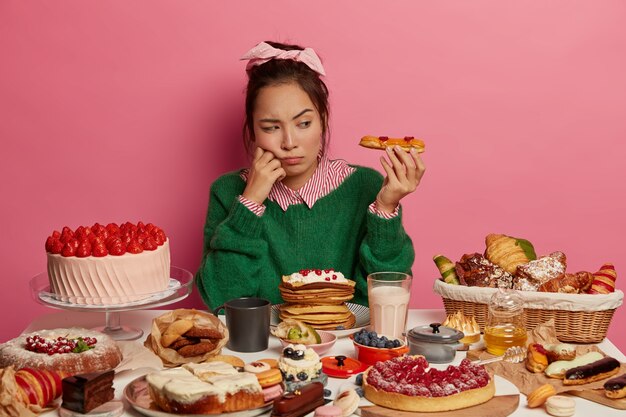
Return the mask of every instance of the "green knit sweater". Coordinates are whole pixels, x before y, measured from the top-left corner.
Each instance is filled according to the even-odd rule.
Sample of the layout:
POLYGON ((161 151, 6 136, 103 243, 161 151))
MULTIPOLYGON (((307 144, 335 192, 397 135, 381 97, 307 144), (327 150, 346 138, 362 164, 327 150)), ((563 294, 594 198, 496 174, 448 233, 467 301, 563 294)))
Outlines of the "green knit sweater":
POLYGON ((274 202, 267 200, 264 214, 259 217, 239 202, 237 197, 242 194, 246 185, 239 172, 228 173, 217 179, 211 187, 208 211, 204 231, 204 258, 196 277, 196 284, 205 303, 212 309, 231 299, 244 296, 254 296, 268 299, 274 304, 283 302, 278 289, 281 277, 303 269, 333 269, 356 281, 355 295, 352 302, 367 305, 367 274, 380 271, 394 271, 410 273, 414 257, 413 244, 402 226, 401 214, 391 219, 385 219, 370 212, 367 207, 374 201, 383 181, 381 174, 370 168, 355 166, 355 171, 348 176, 339 187, 317 201, 310 210, 305 204, 291 205, 285 212, 274 202))

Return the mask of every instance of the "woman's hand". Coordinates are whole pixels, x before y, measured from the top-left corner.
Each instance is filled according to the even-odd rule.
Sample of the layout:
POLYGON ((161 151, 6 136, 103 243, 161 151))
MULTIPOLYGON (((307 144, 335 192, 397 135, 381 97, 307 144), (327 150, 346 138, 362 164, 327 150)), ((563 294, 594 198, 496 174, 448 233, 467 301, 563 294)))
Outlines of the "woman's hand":
POLYGON ((379 192, 376 199, 376 207, 383 212, 393 213, 402 198, 416 190, 425 171, 425 166, 418 153, 414 148, 408 153, 398 146, 386 149, 390 163, 383 157, 381 157, 381 163, 387 175, 379 192))
POLYGON ((282 168, 280 160, 277 159, 273 153, 257 147, 255 151, 253 161, 248 175, 247 184, 242 195, 246 199, 262 204, 267 198, 274 183, 283 179, 286 175, 286 171, 282 168))

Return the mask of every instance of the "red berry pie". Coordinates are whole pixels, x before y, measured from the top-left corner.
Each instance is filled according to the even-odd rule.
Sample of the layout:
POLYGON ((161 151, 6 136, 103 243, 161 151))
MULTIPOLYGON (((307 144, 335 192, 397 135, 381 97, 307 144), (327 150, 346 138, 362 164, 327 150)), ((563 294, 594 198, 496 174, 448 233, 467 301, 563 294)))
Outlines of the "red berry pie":
POLYGON ((377 363, 366 371, 363 380, 363 387, 365 396, 369 401, 384 407, 406 411, 419 412, 436 412, 460 409, 483 403, 491 399, 495 393, 495 385, 493 379, 482 365, 475 365, 465 358, 459 366, 448 366, 444 371, 428 367, 428 363, 423 356, 405 356, 377 363))

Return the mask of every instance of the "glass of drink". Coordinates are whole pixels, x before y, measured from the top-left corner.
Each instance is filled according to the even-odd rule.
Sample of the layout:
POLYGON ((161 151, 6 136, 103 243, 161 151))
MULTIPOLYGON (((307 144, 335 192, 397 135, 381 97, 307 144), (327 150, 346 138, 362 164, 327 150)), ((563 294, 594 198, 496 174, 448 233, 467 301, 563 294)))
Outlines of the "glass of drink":
POLYGON ((372 330, 379 334, 395 339, 395 338, 402 339, 406 326, 407 314, 412 281, 412 277, 408 274, 397 272, 377 272, 367 276, 370 317, 372 330))

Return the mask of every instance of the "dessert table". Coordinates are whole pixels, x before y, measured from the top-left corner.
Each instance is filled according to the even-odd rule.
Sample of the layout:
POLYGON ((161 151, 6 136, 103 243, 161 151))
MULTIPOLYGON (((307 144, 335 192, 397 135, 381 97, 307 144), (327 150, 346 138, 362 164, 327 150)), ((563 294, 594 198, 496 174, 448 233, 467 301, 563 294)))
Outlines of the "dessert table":
MULTIPOLYGON (((91 328, 100 325, 103 319, 103 313, 61 311, 43 315, 35 319, 23 332, 26 333, 44 329, 71 327, 80 327, 91 328)), ((167 310, 136 310, 122 313, 125 324, 143 329, 144 337, 131 342, 117 342, 121 344, 133 344, 137 347, 141 345, 150 331, 152 319, 167 312, 167 310)), ((605 416, 624 416, 624 410, 615 409, 578 397, 572 396, 576 404, 576 416, 600 415, 605 416)), ((262 358, 278 358, 281 353, 282 347, 278 339, 272 336, 267 350, 254 353, 246 353, 232 352, 227 349, 223 350, 222 354, 231 354, 239 357, 247 363, 262 358)), ((415 326, 444 321, 445 317, 444 310, 415 310, 409 310, 407 327, 411 328, 415 326)), ((115 395, 116 400, 122 400, 125 386, 134 379, 148 373, 151 369, 145 368, 123 371, 117 374, 114 381, 115 395)), ((338 338, 334 348, 324 356, 344 355, 354 357, 354 348, 349 337, 338 338)), ((533 409, 527 408, 525 395, 520 395, 519 407, 511 416, 544 416, 548 415, 543 407, 533 409)), ((331 398, 348 386, 352 387, 354 378, 350 379, 343 379, 329 378, 327 387, 332 393, 331 398)), ((606 339, 597 346, 608 355, 613 357, 621 362, 626 362, 626 356, 615 347, 609 340, 606 339)), ((143 416, 124 401, 124 416, 131 416, 139 417, 143 416)), ((457 352, 453 365, 457 365, 465 356, 465 352, 457 352)), ((57 410, 43 413, 42 416, 58 416, 57 410)), ((434 365, 432 366, 445 369, 446 365, 434 365)), ((132 367, 132 357, 129 363, 132 367)))

